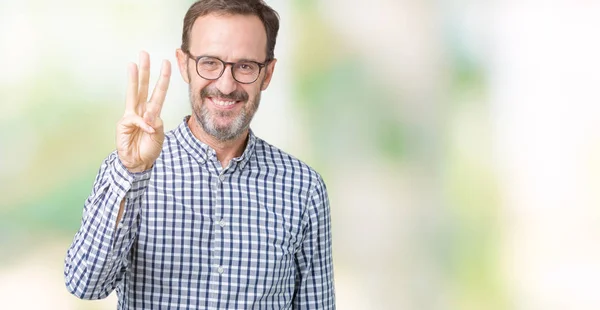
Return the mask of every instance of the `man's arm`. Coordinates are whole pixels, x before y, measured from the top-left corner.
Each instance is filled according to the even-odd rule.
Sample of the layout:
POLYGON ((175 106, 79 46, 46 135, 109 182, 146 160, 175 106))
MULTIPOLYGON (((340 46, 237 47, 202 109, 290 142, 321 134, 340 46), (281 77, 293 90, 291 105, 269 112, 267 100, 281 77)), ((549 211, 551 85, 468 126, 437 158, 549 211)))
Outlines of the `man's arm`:
POLYGON ((149 181, 151 168, 161 152, 164 139, 163 124, 160 115, 168 88, 171 72, 170 63, 165 60, 162 67, 160 77, 148 102, 148 91, 150 64, 149 55, 145 52, 140 52, 140 68, 135 64, 130 64, 128 70, 129 76, 126 99, 126 107, 124 115, 117 124, 116 133, 117 150, 106 159, 98 174, 91 194, 85 203, 81 227, 68 251, 65 261, 65 282, 68 290, 79 298, 88 299, 100 299, 109 295, 128 266, 128 256, 136 235, 138 223, 137 219, 141 203, 141 197, 149 181))
POLYGON ((131 173, 123 166, 115 151, 104 162, 96 178, 92 192, 85 203, 81 226, 74 239, 66 255, 64 272, 66 288, 76 296, 83 299, 102 299, 109 295, 115 288, 119 279, 129 264, 128 260, 129 252, 137 234, 138 224, 137 219, 141 205, 141 197, 147 186, 150 176, 150 171, 138 173, 131 173))
POLYGON ((332 246, 330 212, 329 200, 323 180, 319 177, 316 185, 311 191, 306 212, 303 221, 304 236, 302 246, 296 254, 298 272, 296 278, 296 287, 293 305, 293 309, 297 310, 306 309, 335 309, 335 294, 332 257, 332 246))

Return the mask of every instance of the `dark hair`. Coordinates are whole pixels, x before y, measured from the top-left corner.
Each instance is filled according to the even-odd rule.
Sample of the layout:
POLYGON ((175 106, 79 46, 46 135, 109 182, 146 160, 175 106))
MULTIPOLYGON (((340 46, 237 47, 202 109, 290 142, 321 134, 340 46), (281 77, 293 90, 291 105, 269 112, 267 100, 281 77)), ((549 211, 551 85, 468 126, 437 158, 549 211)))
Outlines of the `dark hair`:
POLYGON ((184 18, 181 49, 185 52, 189 52, 189 43, 192 27, 197 18, 203 16, 213 13, 248 15, 253 15, 258 17, 262 22, 266 31, 267 39, 267 44, 266 48, 267 60, 274 59, 274 51, 277 35, 279 28, 279 14, 261 0, 198 0, 188 10, 184 18))

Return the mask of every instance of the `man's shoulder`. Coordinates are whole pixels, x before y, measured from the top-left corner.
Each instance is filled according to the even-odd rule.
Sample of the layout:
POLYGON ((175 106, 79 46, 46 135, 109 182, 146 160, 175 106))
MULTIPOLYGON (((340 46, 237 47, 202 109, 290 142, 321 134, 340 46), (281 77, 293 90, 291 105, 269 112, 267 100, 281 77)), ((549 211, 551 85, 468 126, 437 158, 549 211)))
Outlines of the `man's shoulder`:
POLYGON ((176 138, 176 133, 178 129, 178 127, 177 127, 165 132, 165 142, 175 142, 176 138))
POLYGON ((321 175, 312 167, 310 165, 287 152, 260 138, 256 137, 256 140, 254 148, 255 152, 254 161, 259 169, 263 167, 267 169, 273 169, 280 173, 297 173, 305 178, 309 178, 315 181, 322 181, 321 175))
POLYGON ((180 124, 176 127, 170 130, 165 132, 165 138, 163 144, 163 152, 168 152, 182 148, 187 144, 186 140, 189 140, 188 133, 186 133, 185 122, 180 124))
POLYGON ((177 132, 177 128, 165 132, 165 137, 162 148, 162 152, 161 155, 165 155, 171 153, 175 148, 175 150, 182 146, 180 142, 177 137, 179 133, 177 132))
POLYGON ((159 156, 159 160, 171 161, 175 160, 176 161, 184 159, 187 160, 198 155, 190 149, 189 145, 184 134, 179 127, 175 128, 165 132, 164 140, 161 153, 159 156))

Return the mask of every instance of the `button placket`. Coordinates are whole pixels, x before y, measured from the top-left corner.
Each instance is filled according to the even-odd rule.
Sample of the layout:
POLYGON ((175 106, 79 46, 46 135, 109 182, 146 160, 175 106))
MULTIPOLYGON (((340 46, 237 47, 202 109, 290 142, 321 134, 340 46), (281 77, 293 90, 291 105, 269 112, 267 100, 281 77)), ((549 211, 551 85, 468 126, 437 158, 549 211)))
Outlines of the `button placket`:
POLYGON ((221 275, 224 271, 224 268, 220 265, 221 263, 222 252, 221 243, 223 239, 223 235, 220 224, 222 220, 222 186, 221 175, 212 180, 212 188, 213 194, 215 198, 215 203, 213 209, 213 218, 214 232, 213 245, 211 251, 212 261, 214 265, 214 271, 217 275, 221 275))

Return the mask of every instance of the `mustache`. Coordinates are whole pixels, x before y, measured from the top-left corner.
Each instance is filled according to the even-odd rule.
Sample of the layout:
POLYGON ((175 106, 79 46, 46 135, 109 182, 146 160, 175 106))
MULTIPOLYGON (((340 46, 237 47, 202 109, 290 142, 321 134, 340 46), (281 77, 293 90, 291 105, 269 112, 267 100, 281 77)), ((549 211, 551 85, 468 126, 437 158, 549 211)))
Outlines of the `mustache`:
POLYGON ((215 89, 203 88, 200 93, 201 99, 204 99, 208 97, 216 97, 224 99, 239 101, 247 101, 249 98, 248 92, 237 90, 229 94, 225 94, 221 92, 217 89, 215 89))

